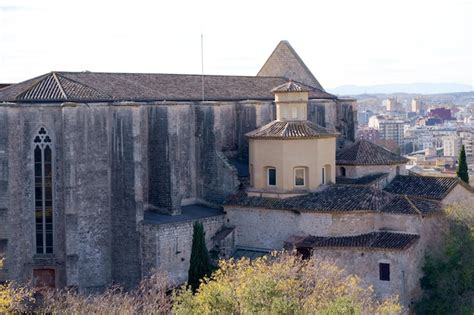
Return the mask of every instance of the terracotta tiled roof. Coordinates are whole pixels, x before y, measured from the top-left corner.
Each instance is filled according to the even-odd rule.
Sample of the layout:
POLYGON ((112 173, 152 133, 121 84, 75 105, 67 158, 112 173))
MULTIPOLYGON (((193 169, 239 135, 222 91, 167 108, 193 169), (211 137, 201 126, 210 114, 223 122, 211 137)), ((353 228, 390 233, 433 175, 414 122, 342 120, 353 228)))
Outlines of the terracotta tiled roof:
POLYGON ((384 190, 391 193, 398 194, 403 194, 407 195, 440 200, 444 199, 455 186, 459 183, 459 179, 454 177, 441 177, 419 176, 405 176, 399 175, 394 178, 384 190))
POLYGON ((283 84, 276 87, 272 89, 272 92, 308 92, 312 89, 310 88, 305 86, 305 85, 297 83, 293 81, 289 81, 289 82, 283 84))
POLYGON ((306 120, 284 121, 275 120, 257 129, 246 134, 247 137, 252 138, 277 139, 319 138, 335 137, 339 134, 315 123, 306 120))
POLYGON ((336 185, 332 185, 322 191, 283 199, 258 197, 250 197, 244 192, 240 192, 228 198, 225 202, 226 206, 235 206, 247 208, 260 208, 282 210, 288 210, 300 212, 379 212, 412 215, 429 214, 441 211, 441 206, 437 201, 423 200, 425 201, 413 200, 415 198, 392 194, 366 186, 336 185))
POLYGON ((357 178, 338 177, 336 178, 336 182, 337 184, 356 185, 369 185, 383 178, 384 178, 388 177, 388 173, 375 173, 377 174, 372 174, 357 178))
MULTIPOLYGON (((5 88, 0 90, 0 102, 29 102, 34 103, 71 101, 84 102, 101 101, 108 102, 131 101, 202 101, 202 75, 170 74, 120 73, 80 72, 52 72, 5 88)), ((274 95, 271 91, 273 87, 288 83, 288 79, 284 77, 225 76, 215 75, 204 75, 204 99, 212 101, 241 100, 274 100, 274 95)), ((337 97, 318 88, 305 85, 309 90, 309 99, 336 99, 337 97)))
POLYGON ((411 234, 388 232, 372 232, 372 233, 350 236, 321 237, 315 236, 309 236, 296 244, 296 247, 315 248, 319 247, 342 248, 353 248, 376 249, 404 250, 410 247, 419 239, 419 235, 411 234))
POLYGON ((360 140, 336 153, 336 164, 341 165, 381 165, 402 164, 408 162, 408 159, 394 153, 380 146, 365 140, 360 140))

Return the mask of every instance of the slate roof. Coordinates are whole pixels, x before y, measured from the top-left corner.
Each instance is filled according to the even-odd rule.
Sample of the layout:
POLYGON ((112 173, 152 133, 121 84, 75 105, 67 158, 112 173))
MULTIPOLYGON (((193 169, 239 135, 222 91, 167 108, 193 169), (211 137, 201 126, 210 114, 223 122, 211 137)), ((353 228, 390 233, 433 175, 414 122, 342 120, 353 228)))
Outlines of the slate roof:
POLYGON ((382 165, 403 164, 408 162, 409 160, 384 148, 378 145, 372 143, 366 140, 360 140, 336 153, 336 165, 382 165))
POLYGON ((409 176, 398 175, 391 181, 389 185, 384 188, 385 191, 396 194, 402 194, 438 200, 444 199, 455 186, 460 183, 458 178, 454 177, 442 177, 420 176, 409 176))
POLYGON ((275 120, 257 129, 246 134, 247 137, 252 138, 275 139, 289 139, 312 138, 319 138, 336 137, 338 133, 312 122, 304 120, 296 120, 292 121, 286 120, 283 121, 275 120))
POLYGON ((373 249, 404 250, 410 247, 419 239, 419 235, 411 234, 388 232, 372 232, 372 233, 350 236, 323 237, 313 236, 309 236, 296 244, 296 247, 316 248, 319 247, 342 248, 354 248, 373 249))
POLYGON ((377 212, 412 215, 427 215, 441 211, 441 206, 439 202, 430 200, 419 200, 415 198, 401 195, 396 195, 367 186, 336 185, 332 185, 321 191, 283 199, 260 197, 250 197, 244 192, 237 193, 229 197, 225 202, 225 206, 235 206, 247 208, 260 208, 280 210, 288 210, 298 212, 327 212, 332 213, 345 212, 377 212))
POLYGON ((377 173, 375 174, 371 174, 361 177, 357 178, 353 178, 343 177, 341 176, 336 178, 336 182, 337 184, 356 185, 370 185, 379 180, 383 178, 384 178, 388 177, 388 173, 377 173))
MULTIPOLYGON (((27 102, 36 103, 73 101, 80 102, 163 101, 202 101, 202 75, 129 73, 113 73, 87 72, 53 72, 16 84, 7 87, 0 90, 0 102, 27 102)), ((284 77, 225 76, 215 75, 204 75, 205 100, 231 101, 236 100, 273 100, 274 96, 271 90, 275 87, 287 83, 288 79, 284 77)), ((320 89, 306 86, 309 90, 309 98, 314 99, 336 99, 337 97, 320 89)))

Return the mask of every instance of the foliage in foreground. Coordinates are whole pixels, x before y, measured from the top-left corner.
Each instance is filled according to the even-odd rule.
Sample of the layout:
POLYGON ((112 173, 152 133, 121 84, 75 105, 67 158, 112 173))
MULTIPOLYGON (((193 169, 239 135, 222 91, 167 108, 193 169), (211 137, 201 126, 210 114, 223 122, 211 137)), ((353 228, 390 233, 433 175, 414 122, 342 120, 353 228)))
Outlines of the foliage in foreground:
MULTIPOLYGON (((27 304, 33 301, 32 295, 32 291, 25 288, 15 286, 13 283, 8 282, 4 284, 0 284, 0 314, 4 314, 11 313, 14 311, 19 312, 23 312, 27 311, 27 304)), ((3 259, 0 259, 0 269, 4 268, 3 267, 3 259)))
POLYGON ((212 271, 212 268, 210 260, 209 253, 206 246, 204 229, 202 223, 196 221, 193 226, 193 231, 192 248, 190 260, 190 266, 188 274, 188 282, 193 290, 194 291, 199 287, 200 279, 210 275, 212 271))
POLYGON ((402 309, 396 296, 381 302, 376 300, 373 289, 362 287, 360 277, 347 274, 333 264, 313 260, 303 260, 298 256, 285 253, 275 253, 270 257, 263 257, 253 261, 247 259, 220 261, 220 268, 209 278, 204 279, 195 295, 190 288, 182 287, 179 291, 174 293, 173 313, 178 314, 330 314, 400 314, 402 309))
POLYGON ((73 315, 86 314, 159 314, 169 314, 171 311, 171 300, 167 292, 167 285, 166 276, 161 273, 155 273, 142 281, 137 289, 130 292, 126 292, 122 289, 118 287, 111 288, 102 294, 90 295, 83 295, 71 290, 39 290, 42 292, 35 292, 31 289, 25 288, 16 288, 11 284, 0 286, 0 314, 46 314, 50 315, 57 314, 73 315))
POLYGON ((443 249, 441 254, 436 256, 427 256, 423 268, 424 276, 421 280, 421 286, 424 291, 424 296, 416 305, 417 314, 474 314, 474 212, 471 205, 453 206, 447 209, 448 227, 448 231, 443 249))
POLYGON ((60 291, 45 293, 44 298, 43 307, 40 312, 51 314, 134 314, 170 314, 171 302, 170 298, 167 294, 167 286, 166 275, 160 272, 156 272, 141 282, 137 289, 127 292, 118 287, 109 289, 104 294, 86 296, 70 291, 60 291))

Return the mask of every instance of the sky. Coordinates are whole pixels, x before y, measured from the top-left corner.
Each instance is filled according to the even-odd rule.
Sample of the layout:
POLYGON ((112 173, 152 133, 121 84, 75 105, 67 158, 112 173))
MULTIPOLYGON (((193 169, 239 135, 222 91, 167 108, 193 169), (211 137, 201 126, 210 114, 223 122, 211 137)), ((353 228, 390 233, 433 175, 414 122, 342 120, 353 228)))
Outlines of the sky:
POLYGON ((151 0, 106 1, 102 0, 0 0, 0 83, 16 83, 52 71, 148 72, 153 73, 201 73, 201 33, 204 45, 204 73, 212 74, 255 75, 281 39, 288 40, 322 85, 327 88, 350 84, 359 85, 424 82, 441 83, 460 83, 474 86, 474 33, 473 28, 474 8, 472 0, 314 0, 310 1, 222 0, 167 1, 151 0))

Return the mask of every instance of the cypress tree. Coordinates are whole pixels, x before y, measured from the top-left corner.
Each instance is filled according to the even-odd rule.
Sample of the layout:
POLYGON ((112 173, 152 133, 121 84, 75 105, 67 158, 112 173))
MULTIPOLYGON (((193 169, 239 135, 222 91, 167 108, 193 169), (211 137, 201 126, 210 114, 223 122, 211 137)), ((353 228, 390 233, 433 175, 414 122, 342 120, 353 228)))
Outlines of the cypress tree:
POLYGON ((468 184, 469 184, 469 177, 468 168, 466 160, 465 148, 463 144, 459 155, 458 163, 457 176, 458 177, 463 181, 468 184))
POLYGON ((194 292, 196 291, 200 283, 200 279, 210 274, 212 270, 209 254, 206 246, 205 239, 205 234, 203 226, 201 222, 195 222, 193 226, 193 234, 192 249, 190 261, 190 266, 188 274, 188 282, 194 292))

